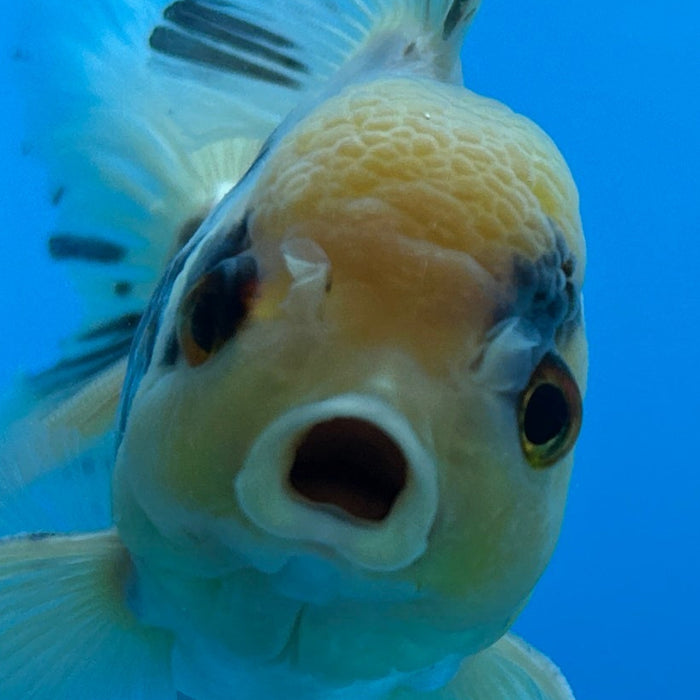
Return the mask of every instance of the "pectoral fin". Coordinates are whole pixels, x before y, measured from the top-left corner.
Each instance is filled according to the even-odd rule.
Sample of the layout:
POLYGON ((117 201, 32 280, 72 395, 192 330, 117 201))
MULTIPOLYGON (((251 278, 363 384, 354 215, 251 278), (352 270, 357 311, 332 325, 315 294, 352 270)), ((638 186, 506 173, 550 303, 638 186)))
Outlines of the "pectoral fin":
POLYGON ((0 683, 3 700, 173 700, 177 697, 170 676, 170 639, 164 632, 142 626, 126 604, 125 593, 133 569, 128 555, 114 530, 73 537, 31 535, 0 540, 0 683))
POLYGON ((545 656, 514 635, 508 634, 486 650, 465 661, 456 677, 449 685, 450 698, 462 698, 470 700, 575 700, 570 687, 557 667, 545 656))

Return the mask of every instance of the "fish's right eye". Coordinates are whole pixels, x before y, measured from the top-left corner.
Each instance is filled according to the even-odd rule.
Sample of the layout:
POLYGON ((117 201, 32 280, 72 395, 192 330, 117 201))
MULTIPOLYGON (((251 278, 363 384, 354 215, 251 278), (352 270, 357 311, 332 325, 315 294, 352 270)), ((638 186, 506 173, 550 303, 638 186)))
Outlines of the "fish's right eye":
POLYGON ((187 293, 181 303, 178 314, 177 335, 185 357, 190 366, 195 367, 202 364, 215 354, 232 338, 248 316, 256 296, 258 285, 258 273, 256 261, 251 255, 240 255, 221 262, 201 277, 187 293))

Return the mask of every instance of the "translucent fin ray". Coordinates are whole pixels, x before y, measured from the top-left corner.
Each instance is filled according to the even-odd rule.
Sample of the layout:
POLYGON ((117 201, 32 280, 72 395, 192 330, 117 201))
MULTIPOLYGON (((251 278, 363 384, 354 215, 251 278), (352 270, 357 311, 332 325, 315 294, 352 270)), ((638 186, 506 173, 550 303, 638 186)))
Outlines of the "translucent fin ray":
POLYGON ((127 362, 122 360, 99 374, 68 396, 44 399, 27 415, 15 421, 4 430, 0 455, 0 535, 42 531, 67 533, 92 531, 108 527, 111 522, 111 478, 116 442, 114 430, 115 417, 127 362))
POLYGON ((545 656, 514 635, 507 634, 490 647, 465 661, 457 676, 449 685, 450 698, 468 698, 472 700, 566 700, 575 700, 570 687, 557 667, 545 656))
POLYGON ((93 700, 98 697, 113 700, 177 700, 170 673, 170 638, 164 633, 141 625, 125 604, 125 593, 131 573, 131 562, 115 533, 105 532, 79 537, 25 537, 0 540, 0 675, 4 700, 93 700))
POLYGON ((459 67, 459 45, 479 0, 235 0, 145 0, 103 0, 89 4, 51 0, 28 0, 24 6, 25 24, 17 60, 25 81, 29 116, 26 150, 47 162, 51 180, 50 197, 57 210, 56 229, 49 238, 49 255, 69 268, 85 305, 83 323, 66 343, 60 362, 25 385, 26 413, 43 397, 67 395, 126 356, 138 321, 164 268, 211 208, 248 168, 261 144, 293 109, 317 92, 379 37, 390 32, 406 37, 408 50, 413 36, 426 44, 426 60, 445 76, 459 67))

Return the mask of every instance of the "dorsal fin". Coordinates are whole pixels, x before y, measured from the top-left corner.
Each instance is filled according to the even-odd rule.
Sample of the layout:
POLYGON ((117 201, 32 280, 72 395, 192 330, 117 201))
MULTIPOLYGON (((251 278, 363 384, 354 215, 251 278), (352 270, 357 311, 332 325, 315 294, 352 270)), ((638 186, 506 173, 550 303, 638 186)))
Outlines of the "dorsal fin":
MULTIPOLYGON (((26 85, 28 151, 47 163, 51 184, 51 200, 57 211, 57 227, 49 236, 48 249, 52 258, 68 267, 83 300, 84 317, 77 333, 66 340, 63 355, 54 366, 25 382, 13 416, 30 414, 39 405, 39 418, 63 416, 65 430, 71 431, 71 412, 61 411, 61 403, 78 392, 112 392, 97 399, 103 406, 116 404, 119 373, 112 369, 127 356, 138 321, 166 265, 217 201, 237 182, 254 158, 261 144, 284 118, 384 35, 391 34, 401 38, 403 55, 418 54, 437 76, 446 79, 460 75, 459 50, 463 35, 480 0, 286 0, 177 0, 171 3, 110 0, 90 4, 52 0, 26 0, 23 36, 16 57, 26 85)), ((111 414, 102 414, 85 440, 93 440, 110 427, 111 414)))
POLYGON ((447 73, 459 64, 458 53, 464 31, 478 5, 478 0, 343 0, 331 3, 320 0, 223 1, 189 0, 161 3, 108 0, 85 7, 83 3, 31 0, 27 3, 25 38, 19 54, 25 71, 29 112, 29 149, 47 162, 53 182, 52 197, 59 210, 57 229, 49 237, 49 252, 54 259, 69 264, 85 301, 85 322, 54 369, 37 377, 34 387, 41 396, 86 379, 125 355, 139 316, 169 258, 217 200, 244 172, 260 144, 306 94, 319 88, 377 36, 392 31, 431 44, 429 59, 447 73))

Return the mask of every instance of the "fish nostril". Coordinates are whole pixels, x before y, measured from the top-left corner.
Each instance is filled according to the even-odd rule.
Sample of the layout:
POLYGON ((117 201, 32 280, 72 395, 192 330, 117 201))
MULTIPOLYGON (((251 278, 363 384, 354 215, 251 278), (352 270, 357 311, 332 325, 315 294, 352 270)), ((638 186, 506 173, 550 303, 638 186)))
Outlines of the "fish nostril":
POLYGON ((384 520, 389 514, 396 500, 407 484, 408 464, 403 452, 393 439, 377 426, 365 420, 349 417, 339 417, 317 423, 304 434, 296 445, 293 462, 288 478, 291 489, 308 502, 337 509, 352 517, 377 522, 384 520))

